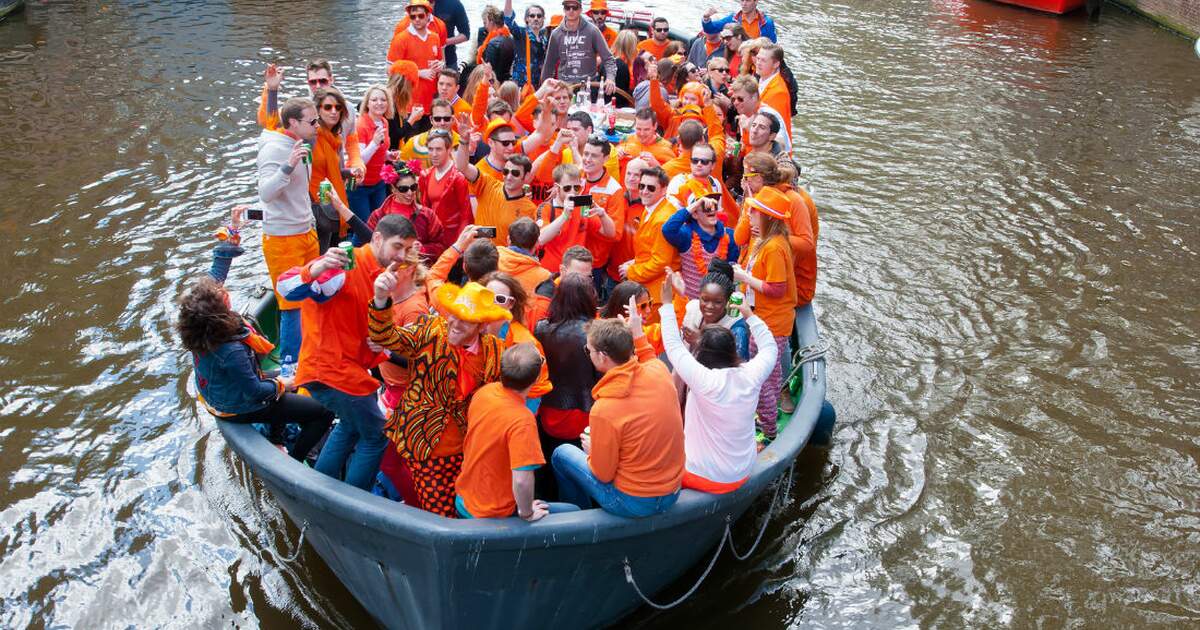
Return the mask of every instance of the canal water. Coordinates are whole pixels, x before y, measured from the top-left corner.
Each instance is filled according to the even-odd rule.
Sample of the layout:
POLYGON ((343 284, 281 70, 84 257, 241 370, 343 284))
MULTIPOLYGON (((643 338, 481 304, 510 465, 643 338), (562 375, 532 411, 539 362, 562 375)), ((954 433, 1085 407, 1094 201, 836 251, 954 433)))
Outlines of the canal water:
MULTIPOLYGON (((791 495, 748 564, 725 556, 693 600, 667 614, 635 613, 638 627, 1093 626, 1195 625, 1200 622, 1200 423, 1200 345, 1197 341, 1200 253, 1200 64, 1187 41, 1110 7, 1097 24, 1078 16, 1058 19, 976 0, 765 2, 776 20, 801 92, 795 133, 822 216, 818 317, 831 347, 829 397, 840 413, 832 447, 803 454, 791 495)), ((369 617, 310 549, 287 564, 298 534, 186 396, 189 364, 171 333, 172 300, 188 278, 205 269, 213 231, 233 203, 253 203, 257 95, 266 62, 285 65, 285 93, 301 93, 303 60, 320 55, 335 60, 337 81, 354 99, 384 76, 383 56, 400 4, 392 2, 167 1, 37 2, 0 24, 0 109, 7 121, 0 145, 0 240, 8 246, 0 313, 0 627, 346 627, 370 624, 369 617)), ((263 281, 255 233, 229 284, 244 297, 263 281)), ((702 8, 660 2, 676 26, 694 28, 702 8)), ((740 548, 750 545, 759 521, 751 516, 734 531, 740 548)), ((483 2, 467 3, 475 26, 483 2)))

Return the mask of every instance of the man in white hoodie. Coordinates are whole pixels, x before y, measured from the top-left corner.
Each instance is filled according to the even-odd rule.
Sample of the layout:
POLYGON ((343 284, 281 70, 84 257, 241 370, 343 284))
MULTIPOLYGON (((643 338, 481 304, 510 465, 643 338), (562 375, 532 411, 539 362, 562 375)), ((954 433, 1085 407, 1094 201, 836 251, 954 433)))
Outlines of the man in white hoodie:
MULTIPOLYGON (((291 98, 280 109, 280 123, 278 130, 264 129, 260 136, 257 160, 259 197, 264 207, 262 247, 270 278, 274 286, 282 273, 293 267, 304 265, 319 256, 317 237, 313 224, 314 217, 308 191, 311 166, 304 160, 317 133, 318 118, 314 102, 308 98, 291 98)), ((300 304, 286 300, 277 293, 280 311, 280 357, 282 363, 294 365, 298 359, 301 341, 300 304)))

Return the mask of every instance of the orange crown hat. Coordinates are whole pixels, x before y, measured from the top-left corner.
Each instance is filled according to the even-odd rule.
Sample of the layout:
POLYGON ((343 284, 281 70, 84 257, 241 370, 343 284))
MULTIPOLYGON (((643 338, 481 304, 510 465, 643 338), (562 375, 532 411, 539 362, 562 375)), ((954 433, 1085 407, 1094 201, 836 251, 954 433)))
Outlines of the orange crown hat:
POLYGON ((506 128, 515 131, 510 123, 499 116, 489 121, 485 127, 482 134, 484 141, 489 141, 495 132, 502 128, 506 128))
POLYGON ((715 191, 709 182, 703 181, 689 176, 679 189, 675 194, 675 200, 680 208, 686 208, 697 199, 710 195, 715 194, 715 191))
POLYGON ((406 13, 415 8, 425 8, 431 16, 433 12, 432 4, 427 0, 409 0, 409 1, 405 8, 406 13))
POLYGON ((605 0, 591 0, 588 10, 589 13, 594 11, 601 10, 606 11, 608 10, 607 1, 605 0))
POLYGON ((682 98, 685 94, 694 94, 697 98, 699 106, 703 107, 707 100, 710 90, 701 83, 693 81, 687 83, 679 89, 678 95, 682 98))
POLYGON ((389 76, 398 74, 404 77, 411 85, 415 86, 418 81, 418 68, 416 64, 409 60, 401 59, 394 62, 390 67, 388 71, 389 76))
POLYGON ((447 282, 435 289, 434 298, 438 308, 442 312, 467 322, 480 324, 512 319, 512 313, 495 303, 495 293, 482 285, 474 282, 469 282, 462 287, 447 282))
POLYGON ((764 186, 749 202, 748 207, 780 220, 789 219, 791 203, 788 197, 782 192, 770 186, 764 186))

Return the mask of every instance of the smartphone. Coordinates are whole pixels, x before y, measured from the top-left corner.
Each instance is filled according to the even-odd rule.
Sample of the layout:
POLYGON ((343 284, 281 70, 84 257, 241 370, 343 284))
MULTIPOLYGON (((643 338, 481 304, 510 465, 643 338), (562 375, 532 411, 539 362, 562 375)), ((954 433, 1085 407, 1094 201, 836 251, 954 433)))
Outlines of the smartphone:
POLYGON ((477 227, 476 232, 476 237, 487 238, 496 238, 497 234, 497 228, 492 226, 484 226, 482 227, 477 227))
POLYGON ((246 220, 263 220, 264 216, 263 210, 259 209, 248 209, 246 212, 246 220))
POLYGON ((575 207, 591 207, 594 203, 593 196, 589 194, 584 195, 577 195, 570 198, 575 207))

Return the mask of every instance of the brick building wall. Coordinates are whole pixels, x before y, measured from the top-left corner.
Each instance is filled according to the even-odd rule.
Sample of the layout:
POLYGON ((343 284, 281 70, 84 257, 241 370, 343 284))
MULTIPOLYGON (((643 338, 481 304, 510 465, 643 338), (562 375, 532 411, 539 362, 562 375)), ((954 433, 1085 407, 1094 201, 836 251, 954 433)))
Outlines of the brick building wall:
POLYGON ((1121 4, 1127 6, 1169 27, 1192 37, 1200 37, 1200 0, 1115 0, 1121 4))

